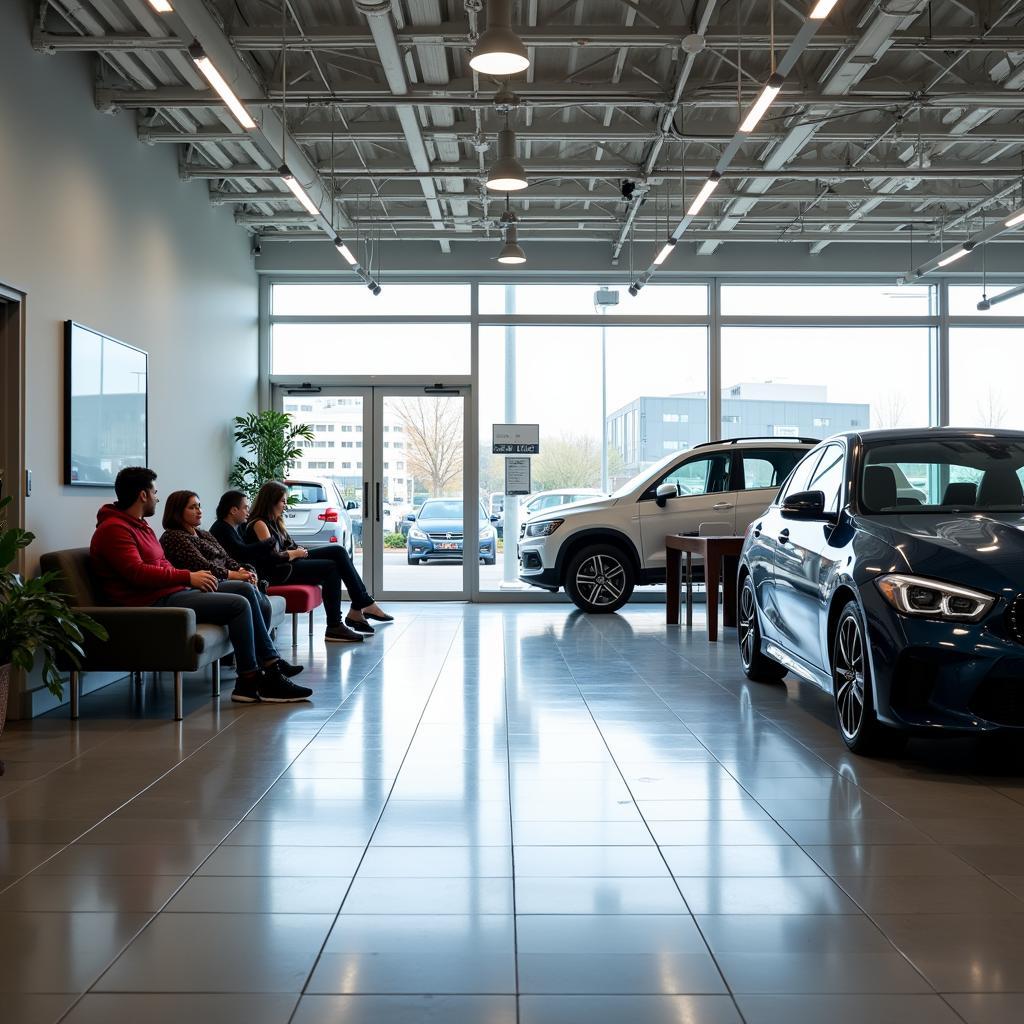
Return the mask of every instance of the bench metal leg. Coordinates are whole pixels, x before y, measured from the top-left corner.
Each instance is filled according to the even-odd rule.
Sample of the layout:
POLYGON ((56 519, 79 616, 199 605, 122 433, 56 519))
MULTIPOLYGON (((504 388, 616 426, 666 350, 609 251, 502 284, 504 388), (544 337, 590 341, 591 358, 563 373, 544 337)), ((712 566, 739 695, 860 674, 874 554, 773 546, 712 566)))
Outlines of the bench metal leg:
POLYGON ((311 610, 308 615, 308 631, 310 636, 312 636, 314 631, 313 624, 313 611, 311 610))
POLYGON ((175 712, 174 716, 176 722, 183 720, 183 673, 177 670, 174 674, 174 696, 175 712))
POLYGON ((220 664, 219 660, 215 660, 212 665, 212 696, 215 698, 219 697, 221 692, 221 681, 220 664))
POLYGON ((72 720, 77 720, 79 716, 80 684, 80 672, 72 670, 70 674, 69 686, 70 690, 70 716, 72 720))
POLYGON ((298 613, 296 612, 291 613, 292 621, 293 647, 297 647, 297 629, 298 613))

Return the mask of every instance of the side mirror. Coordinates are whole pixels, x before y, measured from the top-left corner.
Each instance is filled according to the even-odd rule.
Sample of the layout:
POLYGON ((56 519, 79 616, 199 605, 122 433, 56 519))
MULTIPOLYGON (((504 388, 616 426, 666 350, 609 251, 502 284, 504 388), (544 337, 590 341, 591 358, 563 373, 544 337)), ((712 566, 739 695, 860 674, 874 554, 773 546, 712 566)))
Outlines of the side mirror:
POLYGON ((665 508, 668 498, 674 498, 679 496, 678 485, 671 483, 663 483, 656 488, 656 504, 661 508, 665 508))
POLYGON ((412 522, 416 520, 416 513, 408 513, 405 517, 406 522, 412 522))
POLYGON ((357 504, 353 501, 347 501, 345 505, 346 511, 352 511, 358 508, 357 504))
POLYGON ((829 520, 834 518, 826 513, 824 505, 825 497, 823 491, 807 491, 790 494, 784 501, 781 507, 781 513, 784 518, 802 520, 829 520))
POLYGON ((491 523, 497 523, 501 521, 502 515, 494 514, 489 517, 491 523))

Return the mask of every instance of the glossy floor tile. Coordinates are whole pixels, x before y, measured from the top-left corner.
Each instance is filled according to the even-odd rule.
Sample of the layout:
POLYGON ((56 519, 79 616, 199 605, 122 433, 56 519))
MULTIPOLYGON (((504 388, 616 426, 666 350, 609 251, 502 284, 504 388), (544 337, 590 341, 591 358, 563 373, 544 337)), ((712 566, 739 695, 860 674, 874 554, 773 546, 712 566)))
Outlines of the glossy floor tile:
POLYGON ((1024 1016, 1024 756, 997 761, 972 742, 911 743, 899 759, 871 760, 850 756, 837 737, 828 696, 791 678, 779 687, 751 684, 740 673, 733 631, 708 646, 700 615, 692 632, 664 627, 662 608, 639 604, 616 616, 585 617, 562 606, 394 605, 398 620, 355 649, 328 649, 301 630, 295 655, 315 693, 311 704, 287 706, 233 706, 228 671, 221 701, 211 703, 204 675, 187 679, 185 722, 171 723, 168 680, 147 678, 140 694, 121 682, 85 696, 78 724, 59 714, 9 726, 0 747, 9 769, 0 786, 0 1018, 20 1024, 178 1024, 577 1024, 861 1024, 1011 1024, 1024 1016))

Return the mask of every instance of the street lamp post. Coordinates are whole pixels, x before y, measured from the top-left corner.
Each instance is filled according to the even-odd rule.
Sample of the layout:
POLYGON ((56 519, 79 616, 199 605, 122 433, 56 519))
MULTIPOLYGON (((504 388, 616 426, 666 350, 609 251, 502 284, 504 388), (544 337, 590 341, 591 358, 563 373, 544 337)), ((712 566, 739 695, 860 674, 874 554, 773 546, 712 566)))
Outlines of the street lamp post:
POLYGON ((618 304, 619 294, 617 290, 603 288, 596 291, 594 295, 594 310, 602 314, 601 331, 601 412, 600 457, 601 488, 604 493, 609 493, 608 466, 607 407, 606 366, 606 316, 608 307, 618 304))

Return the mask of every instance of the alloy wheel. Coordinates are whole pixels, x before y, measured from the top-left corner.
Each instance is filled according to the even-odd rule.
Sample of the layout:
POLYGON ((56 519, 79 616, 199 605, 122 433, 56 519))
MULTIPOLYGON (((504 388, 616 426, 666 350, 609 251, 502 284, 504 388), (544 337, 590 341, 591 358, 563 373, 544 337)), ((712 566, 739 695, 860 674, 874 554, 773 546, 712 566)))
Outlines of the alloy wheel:
POLYGON ((626 580, 624 567, 615 559, 606 555, 594 554, 579 565, 576 575, 576 585, 581 595, 587 602, 596 607, 603 607, 613 604, 622 596, 626 580))
POLYGON ((755 652, 756 631, 755 624, 756 612, 754 598, 753 587, 748 578, 744 583, 740 596, 739 619, 739 643, 743 668, 750 669, 755 652))
POLYGON ((864 714, 865 694, 865 674, 863 637, 860 626, 854 616, 848 615, 841 620, 836 641, 834 677, 835 697, 840 727, 847 741, 855 739, 860 729, 864 714))

